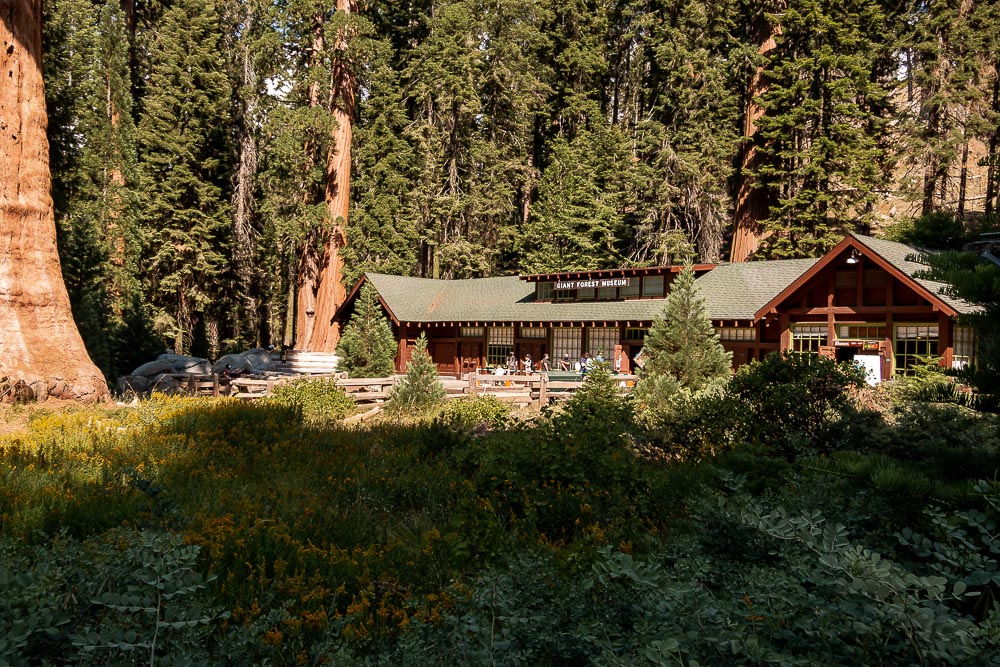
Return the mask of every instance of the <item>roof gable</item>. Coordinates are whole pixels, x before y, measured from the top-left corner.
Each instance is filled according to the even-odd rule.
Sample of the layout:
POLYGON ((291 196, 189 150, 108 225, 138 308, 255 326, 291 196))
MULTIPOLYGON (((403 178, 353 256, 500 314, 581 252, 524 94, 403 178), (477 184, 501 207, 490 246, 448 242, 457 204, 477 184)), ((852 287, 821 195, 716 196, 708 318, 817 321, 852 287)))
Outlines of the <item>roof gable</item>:
POLYGON ((927 269, 925 265, 907 258, 913 255, 928 254, 932 252, 901 243, 850 233, 835 247, 755 312, 754 319, 758 320, 776 309, 797 291, 819 275, 825 269, 838 262, 845 260, 848 252, 854 252, 866 257, 931 303, 933 308, 952 316, 977 310, 976 306, 947 294, 945 284, 921 278, 915 278, 916 274, 927 269))

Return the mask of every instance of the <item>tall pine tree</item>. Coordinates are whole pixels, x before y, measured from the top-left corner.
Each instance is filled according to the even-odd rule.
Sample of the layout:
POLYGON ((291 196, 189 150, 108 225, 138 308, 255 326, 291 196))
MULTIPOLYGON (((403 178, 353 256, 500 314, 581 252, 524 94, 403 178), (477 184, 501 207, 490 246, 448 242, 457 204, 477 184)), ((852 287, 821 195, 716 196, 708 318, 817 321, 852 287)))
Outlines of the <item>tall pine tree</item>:
POLYGON ((847 231, 870 221, 873 205, 884 182, 883 136, 889 119, 886 107, 887 91, 879 82, 881 57, 887 49, 885 16, 874 0, 807 0, 792 4, 773 20, 781 26, 776 49, 771 52, 765 75, 771 83, 760 99, 766 114, 757 121, 764 144, 765 163, 755 173, 761 184, 773 191, 775 201, 765 225, 772 232, 763 245, 763 254, 773 257, 817 256, 835 245, 847 231))
POLYGON ((220 281, 229 253, 231 157, 230 120, 232 85, 227 76, 218 3, 214 1, 177 0, 165 8, 159 21, 144 36, 149 79, 138 128, 143 219, 145 277, 151 301, 157 311, 157 325, 177 353, 217 354, 219 322, 226 316, 220 281))

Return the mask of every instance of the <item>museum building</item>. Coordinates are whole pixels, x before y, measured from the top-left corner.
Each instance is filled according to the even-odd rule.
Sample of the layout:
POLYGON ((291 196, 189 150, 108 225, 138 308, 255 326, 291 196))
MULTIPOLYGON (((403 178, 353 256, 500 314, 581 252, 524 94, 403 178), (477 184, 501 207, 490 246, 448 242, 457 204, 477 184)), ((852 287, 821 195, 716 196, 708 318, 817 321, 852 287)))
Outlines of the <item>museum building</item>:
MULTIPOLYGON (((907 372, 921 356, 939 356, 945 365, 958 368, 972 360, 974 345, 973 329, 960 325, 959 316, 977 311, 978 307, 944 293, 942 284, 916 276, 927 267, 911 259, 923 249, 852 233, 822 258, 694 265, 695 285, 725 348, 733 353, 733 368, 773 352, 785 351, 816 354, 863 364, 876 381, 907 372)), ((370 273, 362 275, 333 319, 343 327, 350 318, 362 284, 371 283, 399 341, 395 368, 402 373, 419 334, 427 334, 428 349, 441 374, 459 376, 474 370, 502 366, 512 352, 521 360, 528 354, 536 363, 547 353, 554 362, 566 355, 575 360, 585 352, 602 355, 621 373, 631 372, 648 329, 663 309, 670 285, 682 266, 567 272, 459 280, 417 278, 370 273)))

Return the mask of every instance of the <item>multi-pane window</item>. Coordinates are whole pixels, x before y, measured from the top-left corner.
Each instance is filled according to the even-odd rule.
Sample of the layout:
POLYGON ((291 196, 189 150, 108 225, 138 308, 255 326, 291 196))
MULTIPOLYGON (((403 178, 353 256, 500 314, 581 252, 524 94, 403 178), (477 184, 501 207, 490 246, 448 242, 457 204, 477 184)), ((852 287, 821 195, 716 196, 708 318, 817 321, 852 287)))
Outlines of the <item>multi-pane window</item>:
POLYGON ((748 342, 756 340, 756 329, 748 327, 724 327, 717 329, 721 340, 725 341, 748 342))
POLYGON ((838 338, 845 340, 853 339, 856 340, 882 340, 886 338, 887 332, 887 327, 883 324, 852 324, 848 325, 839 325, 838 330, 838 338))
POLYGON ((663 276, 644 276, 642 283, 642 295, 649 297, 662 297, 664 293, 664 280, 663 276))
POLYGON ((640 295, 640 279, 634 277, 628 279, 628 285, 618 288, 620 298, 636 297, 640 295))
POLYGON ((543 339, 547 337, 548 330, 544 327, 520 327, 520 337, 524 339, 543 339))
POLYGON ((587 351, 593 356, 602 355, 605 360, 609 359, 615 347, 619 342, 619 329, 610 327, 595 327, 587 330, 587 351))
POLYGON ((970 327, 960 327, 956 326, 954 329, 954 337, 952 361, 952 367, 955 369, 962 369, 968 366, 974 359, 975 345, 975 330, 970 327))
POLYGON ((459 338, 482 338, 485 332, 485 327, 459 327, 459 338))
POLYGON ((827 326, 825 325, 793 325, 791 329, 792 339, 792 351, 797 353, 818 354, 820 347, 827 345, 827 326))
POLYGON ((895 369, 898 374, 912 374, 911 369, 918 360, 929 357, 938 357, 939 330, 937 325, 896 325, 895 330, 895 369))
POLYGON ((537 284, 537 294, 536 299, 540 301, 552 301, 554 294, 554 282, 541 282, 537 284))
POLYGON ((596 288, 577 288, 577 299, 582 300, 591 300, 595 299, 596 293, 596 288))
POLYGON ((571 300, 576 298, 577 291, 574 289, 568 289, 564 290, 555 290, 554 295, 554 299, 558 301, 561 300, 571 300))
POLYGON ((568 354, 571 361, 575 363, 580 358, 582 351, 582 328, 570 328, 558 327, 552 329, 552 358, 556 364, 562 358, 564 354, 568 354))
POLYGON ((625 333, 625 339, 631 341, 643 341, 647 334, 648 329, 644 328, 626 328, 625 333))
POLYGON ((613 287, 603 287, 598 289, 597 296, 598 299, 615 299, 617 296, 617 288, 613 287))
POLYGON ((488 330, 487 353, 487 364, 490 366, 503 366, 514 347, 514 327, 492 327, 488 330))

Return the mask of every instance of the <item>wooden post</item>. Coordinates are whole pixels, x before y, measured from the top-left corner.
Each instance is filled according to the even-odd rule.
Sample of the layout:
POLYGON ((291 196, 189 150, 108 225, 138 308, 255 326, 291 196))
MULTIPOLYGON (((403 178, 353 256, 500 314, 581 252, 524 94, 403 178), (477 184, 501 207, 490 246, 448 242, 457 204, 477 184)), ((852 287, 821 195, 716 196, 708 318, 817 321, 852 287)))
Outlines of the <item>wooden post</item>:
POLYGON ((274 383, 274 379, 269 379, 268 378, 266 387, 265 396, 270 397, 272 394, 273 387, 274 383))
POLYGON ((540 378, 539 391, 538 407, 541 408, 547 404, 547 387, 548 379, 547 375, 543 373, 540 378))
POLYGON ((195 396, 197 393, 197 385, 194 374, 187 374, 187 379, 188 389, 191 396, 195 396))
POLYGON ((212 374, 213 388, 213 397, 217 399, 220 395, 220 389, 219 376, 216 372, 212 374))
POLYGON ((476 385, 478 373, 479 372, 475 371, 468 374, 468 380, 469 384, 468 389, 468 394, 472 396, 476 396, 476 385))

